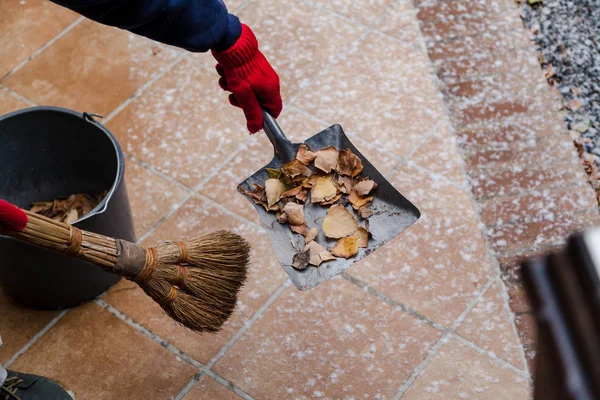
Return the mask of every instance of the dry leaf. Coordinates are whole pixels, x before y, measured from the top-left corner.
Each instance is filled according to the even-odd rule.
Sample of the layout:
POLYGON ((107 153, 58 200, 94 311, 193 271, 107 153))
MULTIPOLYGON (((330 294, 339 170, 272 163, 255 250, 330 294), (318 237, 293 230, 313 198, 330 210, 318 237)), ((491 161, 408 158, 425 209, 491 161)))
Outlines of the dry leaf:
POLYGON ((339 152, 338 162, 336 167, 336 171, 341 174, 349 176, 354 177, 361 173, 363 169, 362 162, 359 157, 354 154, 350 149, 345 149, 339 152))
POLYGON ((319 256, 323 262, 335 260, 336 258, 328 251, 326 250, 319 253, 319 256))
POLYGON ((349 202, 353 205, 352 206, 355 210, 359 210, 362 207, 366 206, 372 201, 374 197, 373 196, 367 197, 361 197, 357 195, 356 191, 353 190, 348 198, 349 202))
POLYGON ((78 213, 76 209, 71 209, 68 213, 65 222, 68 224, 70 224, 74 222, 79 218, 78 213))
POLYGON ((359 248, 365 248, 368 246, 368 242, 369 232, 364 228, 363 227, 359 227, 357 231, 353 233, 351 237, 356 238, 357 240, 357 244, 359 248))
POLYGON ((301 205, 293 202, 289 202, 284 206, 283 211, 287 216, 288 222, 292 225, 300 226, 305 224, 304 209, 305 208, 301 205))
POLYGON ((367 207, 363 206, 358 209, 358 213, 361 218, 366 219, 372 216, 373 215, 373 211, 372 211, 367 207))
POLYGON ((296 159, 306 165, 308 165, 315 159, 317 154, 315 152, 309 151, 307 146, 303 144, 300 146, 296 156, 296 159))
POLYGON ((240 187, 240 191, 244 194, 248 196, 257 204, 262 204, 263 202, 266 203, 266 198, 265 191, 264 187, 258 184, 254 184, 253 187, 254 187, 254 191, 249 191, 242 187, 240 187))
POLYGON ((286 224, 288 221, 287 214, 284 212, 277 211, 276 214, 277 221, 281 224, 286 224))
POLYGON ((308 192, 307 190, 302 190, 296 195, 296 199, 304 203, 306 201, 308 192))
POLYGON ((319 203, 322 205, 331 205, 338 201, 342 196, 344 194, 340 192, 335 197, 330 200, 322 202, 319 203))
POLYGON ((316 156, 314 163, 315 167, 327 173, 331 172, 331 170, 336 168, 338 159, 339 151, 332 146, 327 147, 327 148, 317 151, 316 156))
POLYGON ((318 229, 316 228, 311 228, 307 230, 305 237, 305 245, 313 241, 317 237, 318 233, 318 229))
POLYGON ((344 237, 338 241, 334 247, 331 252, 334 255, 338 257, 348 258, 354 256, 358 251, 358 240, 354 237, 344 237))
POLYGON ((282 173, 282 171, 277 169, 267 168, 265 168, 266 172, 267 172, 269 177, 273 179, 278 179, 281 177, 282 173))
POLYGON ((354 183, 353 179, 349 176, 339 176, 338 179, 338 184, 340 187, 340 191, 345 194, 347 194, 351 193, 354 183))
POLYGON ((290 223, 290 229, 294 232, 299 234, 305 236, 307 231, 307 226, 306 224, 300 225, 291 225, 290 223))
POLYGON ((337 190, 331 181, 331 177, 318 177, 311 191, 311 202, 317 203, 330 200, 337 195, 337 190))
POLYGON ((310 258, 310 252, 308 251, 304 251, 297 253, 294 255, 293 262, 292 266, 297 269, 299 270, 303 270, 308 266, 310 258))
POLYGON ((323 246, 314 241, 310 241, 305 247, 304 251, 309 252, 309 264, 316 266, 319 266, 323 262, 332 260, 336 260, 323 246))
POLYGON ((284 184, 280 181, 276 179, 268 179, 265 183, 265 189, 267 201, 267 205, 269 209, 280 200, 285 190, 284 184))
POLYGON ((377 187, 377 185, 374 181, 370 180, 365 180, 360 182, 353 187, 353 191, 355 191, 356 192, 358 196, 362 197, 368 195, 371 191, 377 187))
POLYGON ((79 194, 75 194, 67 197, 55 199, 48 202, 35 202, 31 204, 30 211, 47 217, 57 221, 70 224, 83 217, 93 210, 102 200, 107 195, 107 190, 102 193, 97 195, 79 194))
POLYGON ((308 177, 312 175, 312 171, 303 163, 297 160, 292 160, 284 165, 282 168, 282 173, 287 177, 292 180, 298 177, 308 177))
POLYGON ((344 207, 340 205, 333 205, 328 211, 326 216, 322 224, 322 229, 326 236, 330 238, 340 238, 351 235, 358 229, 359 225, 353 215, 344 207))
POLYGON ((574 88, 571 88, 572 93, 576 96, 581 96, 582 94, 582 89, 578 87, 574 88))
POLYGON ((298 195, 302 190, 302 186, 298 186, 286 191, 282 194, 282 197, 286 198, 287 197, 294 197, 298 195))

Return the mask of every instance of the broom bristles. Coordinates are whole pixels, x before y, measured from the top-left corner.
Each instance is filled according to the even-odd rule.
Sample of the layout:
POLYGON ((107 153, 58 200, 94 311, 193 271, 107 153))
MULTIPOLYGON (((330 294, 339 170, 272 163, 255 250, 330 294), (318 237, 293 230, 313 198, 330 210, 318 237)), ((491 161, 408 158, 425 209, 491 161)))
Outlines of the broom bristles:
POLYGON ((236 306, 238 294, 246 279, 251 247, 245 239, 239 235, 225 231, 218 231, 203 236, 186 243, 188 254, 188 262, 179 264, 180 250, 176 244, 168 243, 158 246, 158 260, 152 277, 145 283, 140 285, 145 292, 161 305, 170 317, 197 332, 218 332, 233 312, 236 306), (182 280, 181 272, 178 264, 185 268, 185 279, 182 280), (174 296, 169 303, 165 304, 169 296, 174 296))

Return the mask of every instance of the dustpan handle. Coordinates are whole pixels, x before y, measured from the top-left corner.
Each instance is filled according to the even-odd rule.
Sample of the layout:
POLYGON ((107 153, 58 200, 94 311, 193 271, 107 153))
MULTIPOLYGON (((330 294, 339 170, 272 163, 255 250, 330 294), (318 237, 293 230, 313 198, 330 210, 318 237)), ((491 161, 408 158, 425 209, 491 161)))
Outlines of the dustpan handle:
POLYGON ((274 147, 275 153, 282 162, 286 162, 294 159, 296 155, 296 151, 293 144, 285 135, 273 116, 263 109, 263 129, 274 147))

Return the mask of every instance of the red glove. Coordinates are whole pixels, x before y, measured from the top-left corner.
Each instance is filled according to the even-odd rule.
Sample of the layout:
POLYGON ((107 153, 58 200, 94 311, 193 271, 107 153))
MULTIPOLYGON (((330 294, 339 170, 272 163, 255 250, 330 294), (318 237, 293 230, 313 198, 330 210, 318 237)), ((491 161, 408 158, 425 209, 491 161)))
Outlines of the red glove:
POLYGON ((247 121, 247 126, 250 133, 255 133, 263 128, 263 119, 261 106, 275 118, 281 113, 282 107, 279 78, 277 74, 258 48, 258 42, 254 34, 248 26, 243 23, 241 36, 231 48, 221 52, 211 51, 217 62, 217 71, 221 77, 219 81, 221 88, 232 93, 229 97, 230 104, 243 109, 247 121))

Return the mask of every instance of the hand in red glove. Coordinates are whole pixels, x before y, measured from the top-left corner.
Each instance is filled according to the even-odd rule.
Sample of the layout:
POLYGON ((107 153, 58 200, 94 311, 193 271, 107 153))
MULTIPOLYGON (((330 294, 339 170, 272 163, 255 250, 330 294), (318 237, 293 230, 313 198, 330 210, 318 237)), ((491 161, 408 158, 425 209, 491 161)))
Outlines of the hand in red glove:
POLYGON ((231 104, 242 109, 247 120, 247 126, 250 133, 255 133, 263 128, 263 118, 261 106, 274 117, 278 117, 282 109, 282 102, 280 91, 279 77, 272 67, 258 48, 258 43, 256 37, 248 26, 243 23, 241 36, 232 47, 222 52, 212 51, 213 55, 218 62, 217 69, 220 76, 219 84, 223 89, 233 93, 228 97, 231 104))

